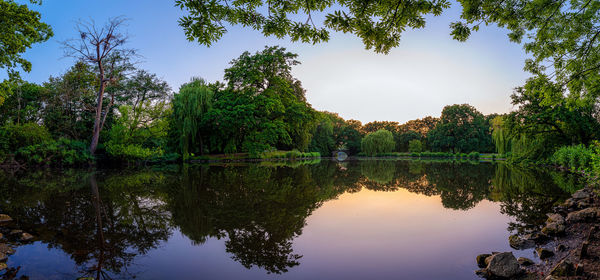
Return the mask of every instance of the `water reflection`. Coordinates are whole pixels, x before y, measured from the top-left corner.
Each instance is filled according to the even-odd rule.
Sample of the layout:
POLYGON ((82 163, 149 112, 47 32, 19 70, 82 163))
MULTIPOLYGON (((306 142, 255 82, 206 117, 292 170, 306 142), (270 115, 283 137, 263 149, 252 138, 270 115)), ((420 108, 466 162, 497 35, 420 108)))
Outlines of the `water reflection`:
POLYGON ((12 215, 18 227, 34 234, 43 245, 65 252, 77 266, 75 270, 65 263, 61 273, 69 273, 73 276, 91 276, 97 279, 130 278, 141 272, 152 268, 138 266, 135 259, 166 243, 175 231, 181 232, 197 246, 203 246, 208 239, 223 239, 226 252, 237 262, 247 268, 257 267, 269 273, 284 273, 295 267, 301 267, 302 255, 294 251, 293 241, 302 234, 308 217, 325 202, 336 198, 345 193, 355 193, 365 189, 376 191, 394 192, 403 189, 416 194, 428 196, 439 196, 446 209, 465 210, 471 209, 484 199, 499 202, 502 212, 514 218, 507 230, 523 233, 536 229, 545 219, 545 215, 553 205, 563 199, 580 185, 577 179, 539 170, 524 170, 500 164, 448 163, 404 161, 366 161, 339 162, 332 161, 286 166, 282 164, 222 166, 177 166, 159 170, 123 171, 106 170, 100 171, 70 170, 58 175, 50 171, 40 171, 14 175, 0 174, 0 211, 12 215))

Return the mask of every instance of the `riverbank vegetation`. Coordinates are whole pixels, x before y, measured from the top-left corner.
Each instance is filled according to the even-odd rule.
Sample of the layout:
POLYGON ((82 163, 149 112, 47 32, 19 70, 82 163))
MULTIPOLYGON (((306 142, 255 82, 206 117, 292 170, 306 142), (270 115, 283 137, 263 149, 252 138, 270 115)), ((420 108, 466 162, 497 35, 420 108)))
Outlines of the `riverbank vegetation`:
MULTIPOLYGON (((85 165, 91 163, 132 163, 198 159, 207 156, 244 154, 246 158, 298 158, 298 154, 327 156, 340 149, 352 155, 392 155, 447 158, 479 153, 495 153, 513 164, 551 164, 587 174, 598 174, 600 169, 598 141, 600 137, 598 73, 599 58, 598 23, 600 5, 592 1, 551 1, 547 4, 529 1, 516 5, 504 5, 491 1, 459 1, 463 8, 461 21, 451 24, 451 34, 455 40, 464 41, 483 23, 496 24, 509 30, 510 41, 522 44, 531 57, 524 63, 531 76, 523 85, 516 88, 511 98, 515 110, 505 115, 484 115, 468 104, 447 105, 439 118, 428 116, 402 124, 391 121, 376 121, 364 124, 355 120, 346 120, 334 113, 317 111, 307 101, 302 83, 292 75, 292 68, 300 63, 296 54, 274 45, 256 53, 245 52, 230 62, 222 81, 210 82, 195 77, 175 91, 159 77, 137 67, 138 52, 125 47, 129 40, 123 27, 126 19, 119 17, 110 19, 105 26, 97 26, 92 22, 77 22, 74 39, 63 42, 66 54, 78 61, 67 71, 40 84, 23 81, 16 70, 30 71, 32 65, 21 56, 33 44, 47 41, 53 34, 51 27, 43 22, 39 13, 13 1, 2 0, 2 18, 9 23, 0 38, 3 51, 0 57, 0 67, 7 69, 9 76, 0 86, 0 162, 54 165, 85 165), (537 10, 535 14, 522 11, 537 10)), ((406 27, 421 28, 425 26, 423 15, 440 15, 449 5, 444 0, 423 5, 406 4, 401 15, 394 3, 338 3, 349 10, 346 16, 327 10, 334 2, 316 6, 298 2, 289 7, 278 1, 267 6, 238 7, 239 2, 230 6, 218 1, 210 7, 190 1, 176 1, 176 5, 190 14, 181 18, 180 24, 190 39, 209 46, 225 34, 219 21, 252 26, 268 35, 289 36, 292 40, 316 43, 328 41, 330 31, 343 31, 362 38, 366 48, 385 53, 399 44, 400 36, 406 27), (301 11, 327 14, 322 28, 288 20, 287 15, 301 11), (247 13, 260 17, 261 21, 250 23, 245 21, 247 13), (212 15, 208 21, 198 20, 198 11, 212 15), (276 20, 264 15, 264 11, 282 16, 276 20)))

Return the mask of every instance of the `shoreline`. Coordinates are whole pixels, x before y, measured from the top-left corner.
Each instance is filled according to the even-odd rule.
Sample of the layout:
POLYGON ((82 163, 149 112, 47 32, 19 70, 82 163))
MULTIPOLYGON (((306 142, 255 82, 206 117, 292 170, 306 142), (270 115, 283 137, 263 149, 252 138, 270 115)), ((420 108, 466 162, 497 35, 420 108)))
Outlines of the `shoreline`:
POLYGON ((562 204, 554 207, 553 211, 547 214, 548 219, 541 231, 520 235, 511 235, 508 241, 511 247, 518 250, 522 249, 535 248, 536 255, 541 259, 538 263, 526 258, 516 259, 511 252, 484 254, 477 256, 476 262, 481 269, 474 272, 479 276, 489 279, 544 279, 548 280, 563 279, 600 279, 600 228, 597 223, 600 218, 600 199, 596 190, 591 187, 587 186, 576 192, 562 204))

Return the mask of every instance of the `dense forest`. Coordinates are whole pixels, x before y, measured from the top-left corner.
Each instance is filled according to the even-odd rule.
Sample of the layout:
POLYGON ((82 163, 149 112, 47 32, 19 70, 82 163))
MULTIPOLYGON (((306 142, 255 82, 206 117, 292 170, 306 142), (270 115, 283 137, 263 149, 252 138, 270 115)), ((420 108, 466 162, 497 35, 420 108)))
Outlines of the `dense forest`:
MULTIPOLYGON (((79 22, 74 26, 79 36, 63 43, 66 54, 77 61, 71 68, 39 85, 21 80, 18 69, 29 71, 32 64, 21 56, 33 44, 43 42, 53 36, 52 27, 42 22, 39 13, 11 0, 1 0, 0 19, 4 22, 0 39, 0 67, 6 69, 9 77, 0 84, 0 162, 51 165, 84 165, 95 162, 136 162, 202 159, 209 155, 222 154, 253 158, 305 157, 328 156, 335 150, 346 150, 352 155, 375 156, 430 152, 440 155, 459 153, 494 153, 515 163, 551 163, 568 167, 575 171, 600 170, 599 41, 598 24, 600 5, 597 1, 514 1, 502 4, 495 1, 459 1, 462 6, 461 21, 451 24, 451 36, 463 42, 484 23, 495 24, 508 30, 509 40, 521 44, 532 57, 525 62, 525 69, 532 74, 523 86, 516 87, 511 97, 515 110, 505 115, 484 115, 468 104, 449 105, 444 108, 439 118, 429 116, 402 124, 386 121, 363 124, 355 120, 345 120, 334 113, 316 111, 307 101, 302 83, 292 75, 292 68, 299 63, 297 54, 273 45, 255 53, 245 52, 231 62, 221 81, 211 83, 195 76, 175 91, 156 75, 136 67, 136 50, 126 48, 127 39, 123 18, 112 18, 103 27, 91 22, 79 22)), ((262 10, 262 0, 250 5, 217 1, 210 5, 193 1, 174 1, 186 14, 179 23, 189 39, 209 46, 227 33, 220 22, 254 28, 269 36, 288 37, 293 41, 316 43, 328 41, 331 30, 349 33, 362 39, 367 49, 385 53, 399 44, 401 33, 408 27, 416 29, 425 27, 424 15, 439 15, 451 5, 447 1, 401 2, 333 1, 320 4, 274 1, 262 10), (322 28, 312 22, 311 13, 334 9, 335 2, 347 12, 326 12, 322 28), (307 14, 311 24, 287 18, 300 11, 307 14)))

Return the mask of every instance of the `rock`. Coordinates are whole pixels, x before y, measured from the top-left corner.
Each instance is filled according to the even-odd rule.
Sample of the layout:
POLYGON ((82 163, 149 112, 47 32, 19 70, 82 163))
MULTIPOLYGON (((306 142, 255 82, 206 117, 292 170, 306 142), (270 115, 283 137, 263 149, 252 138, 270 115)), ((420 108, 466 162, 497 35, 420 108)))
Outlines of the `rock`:
POLYGON ((487 270, 485 269, 479 269, 481 270, 477 270, 476 269, 475 274, 481 277, 487 277, 488 275, 487 270))
POLYGON ((569 208, 576 208, 577 204, 577 201, 575 199, 571 198, 570 198, 566 200, 563 204, 564 207, 569 208))
POLYGON ((536 263, 532 260, 528 258, 523 257, 519 257, 517 260, 518 263, 523 266, 529 266, 534 264, 536 263))
POLYGON ((0 239, 3 239, 4 236, 1 232, 0 235, 0 239))
POLYGON ((9 233, 9 236, 17 236, 23 233, 23 231, 21 230, 13 229, 15 230, 11 230, 9 233))
POLYGON ((548 214, 547 224, 548 223, 553 223, 551 222, 558 223, 565 223, 565 219, 562 215, 555 213, 550 213, 552 214, 548 214))
POLYGON ((546 259, 550 257, 554 256, 554 252, 550 250, 543 248, 536 248, 535 250, 538 255, 540 259, 546 259))
POLYGON ((486 259, 487 258, 491 256, 491 254, 481 254, 476 257, 477 264, 479 268, 485 268, 487 266, 486 259))
POLYGON ((0 262, 6 262, 8 258, 6 254, 1 252, 0 253, 0 262))
POLYGON ((505 252, 493 255, 492 255, 489 263, 486 270, 491 276, 498 277, 511 278, 517 276, 523 272, 517 260, 511 252, 505 252))
POLYGON ((573 264, 569 261, 565 259, 566 260, 564 260, 560 262, 551 270, 550 275, 557 276, 573 276, 575 273, 575 268, 573 264))
POLYGON ((12 218, 9 216, 5 214, 0 214, 0 224, 2 224, 7 223, 12 221, 12 218))
POLYGON ((531 248, 535 246, 535 244, 534 240, 524 239, 515 234, 516 235, 513 235, 509 236, 508 241, 509 239, 509 245, 513 248, 518 250, 523 249, 531 248))
POLYGON ((590 206, 590 204, 584 201, 581 201, 577 203, 577 208, 582 209, 586 208, 590 206))
POLYGON ((0 271, 2 271, 6 269, 7 268, 7 264, 5 263, 0 263, 0 271))
POLYGON ((566 228, 566 225, 563 223, 549 222, 546 226, 542 228, 542 233, 543 233, 550 236, 556 236, 561 235, 565 232, 566 228))
POLYGON ((566 251, 567 247, 567 246, 563 244, 559 244, 556 248, 556 251, 563 252, 561 251, 566 251))
POLYGON ((586 189, 583 189, 579 190, 574 193, 573 192, 572 198, 577 200, 586 199, 590 197, 591 195, 586 189))
POLYGON ((25 242, 30 241, 34 238, 33 235, 30 234, 26 232, 23 232, 20 237, 20 241, 25 242))
POLYGON ((594 219, 599 216, 598 213, 600 212, 600 208, 595 207, 591 207, 582 210, 576 211, 569 213, 566 220, 569 222, 577 222, 588 221, 594 219))
POLYGON ((4 253, 5 254, 10 255, 15 253, 14 249, 13 249, 6 244, 4 243, 0 243, 0 253, 4 253))
POLYGON ((540 232, 532 232, 534 233, 525 234, 523 237, 524 239, 533 240, 536 242, 543 242, 549 239, 549 236, 540 232))

